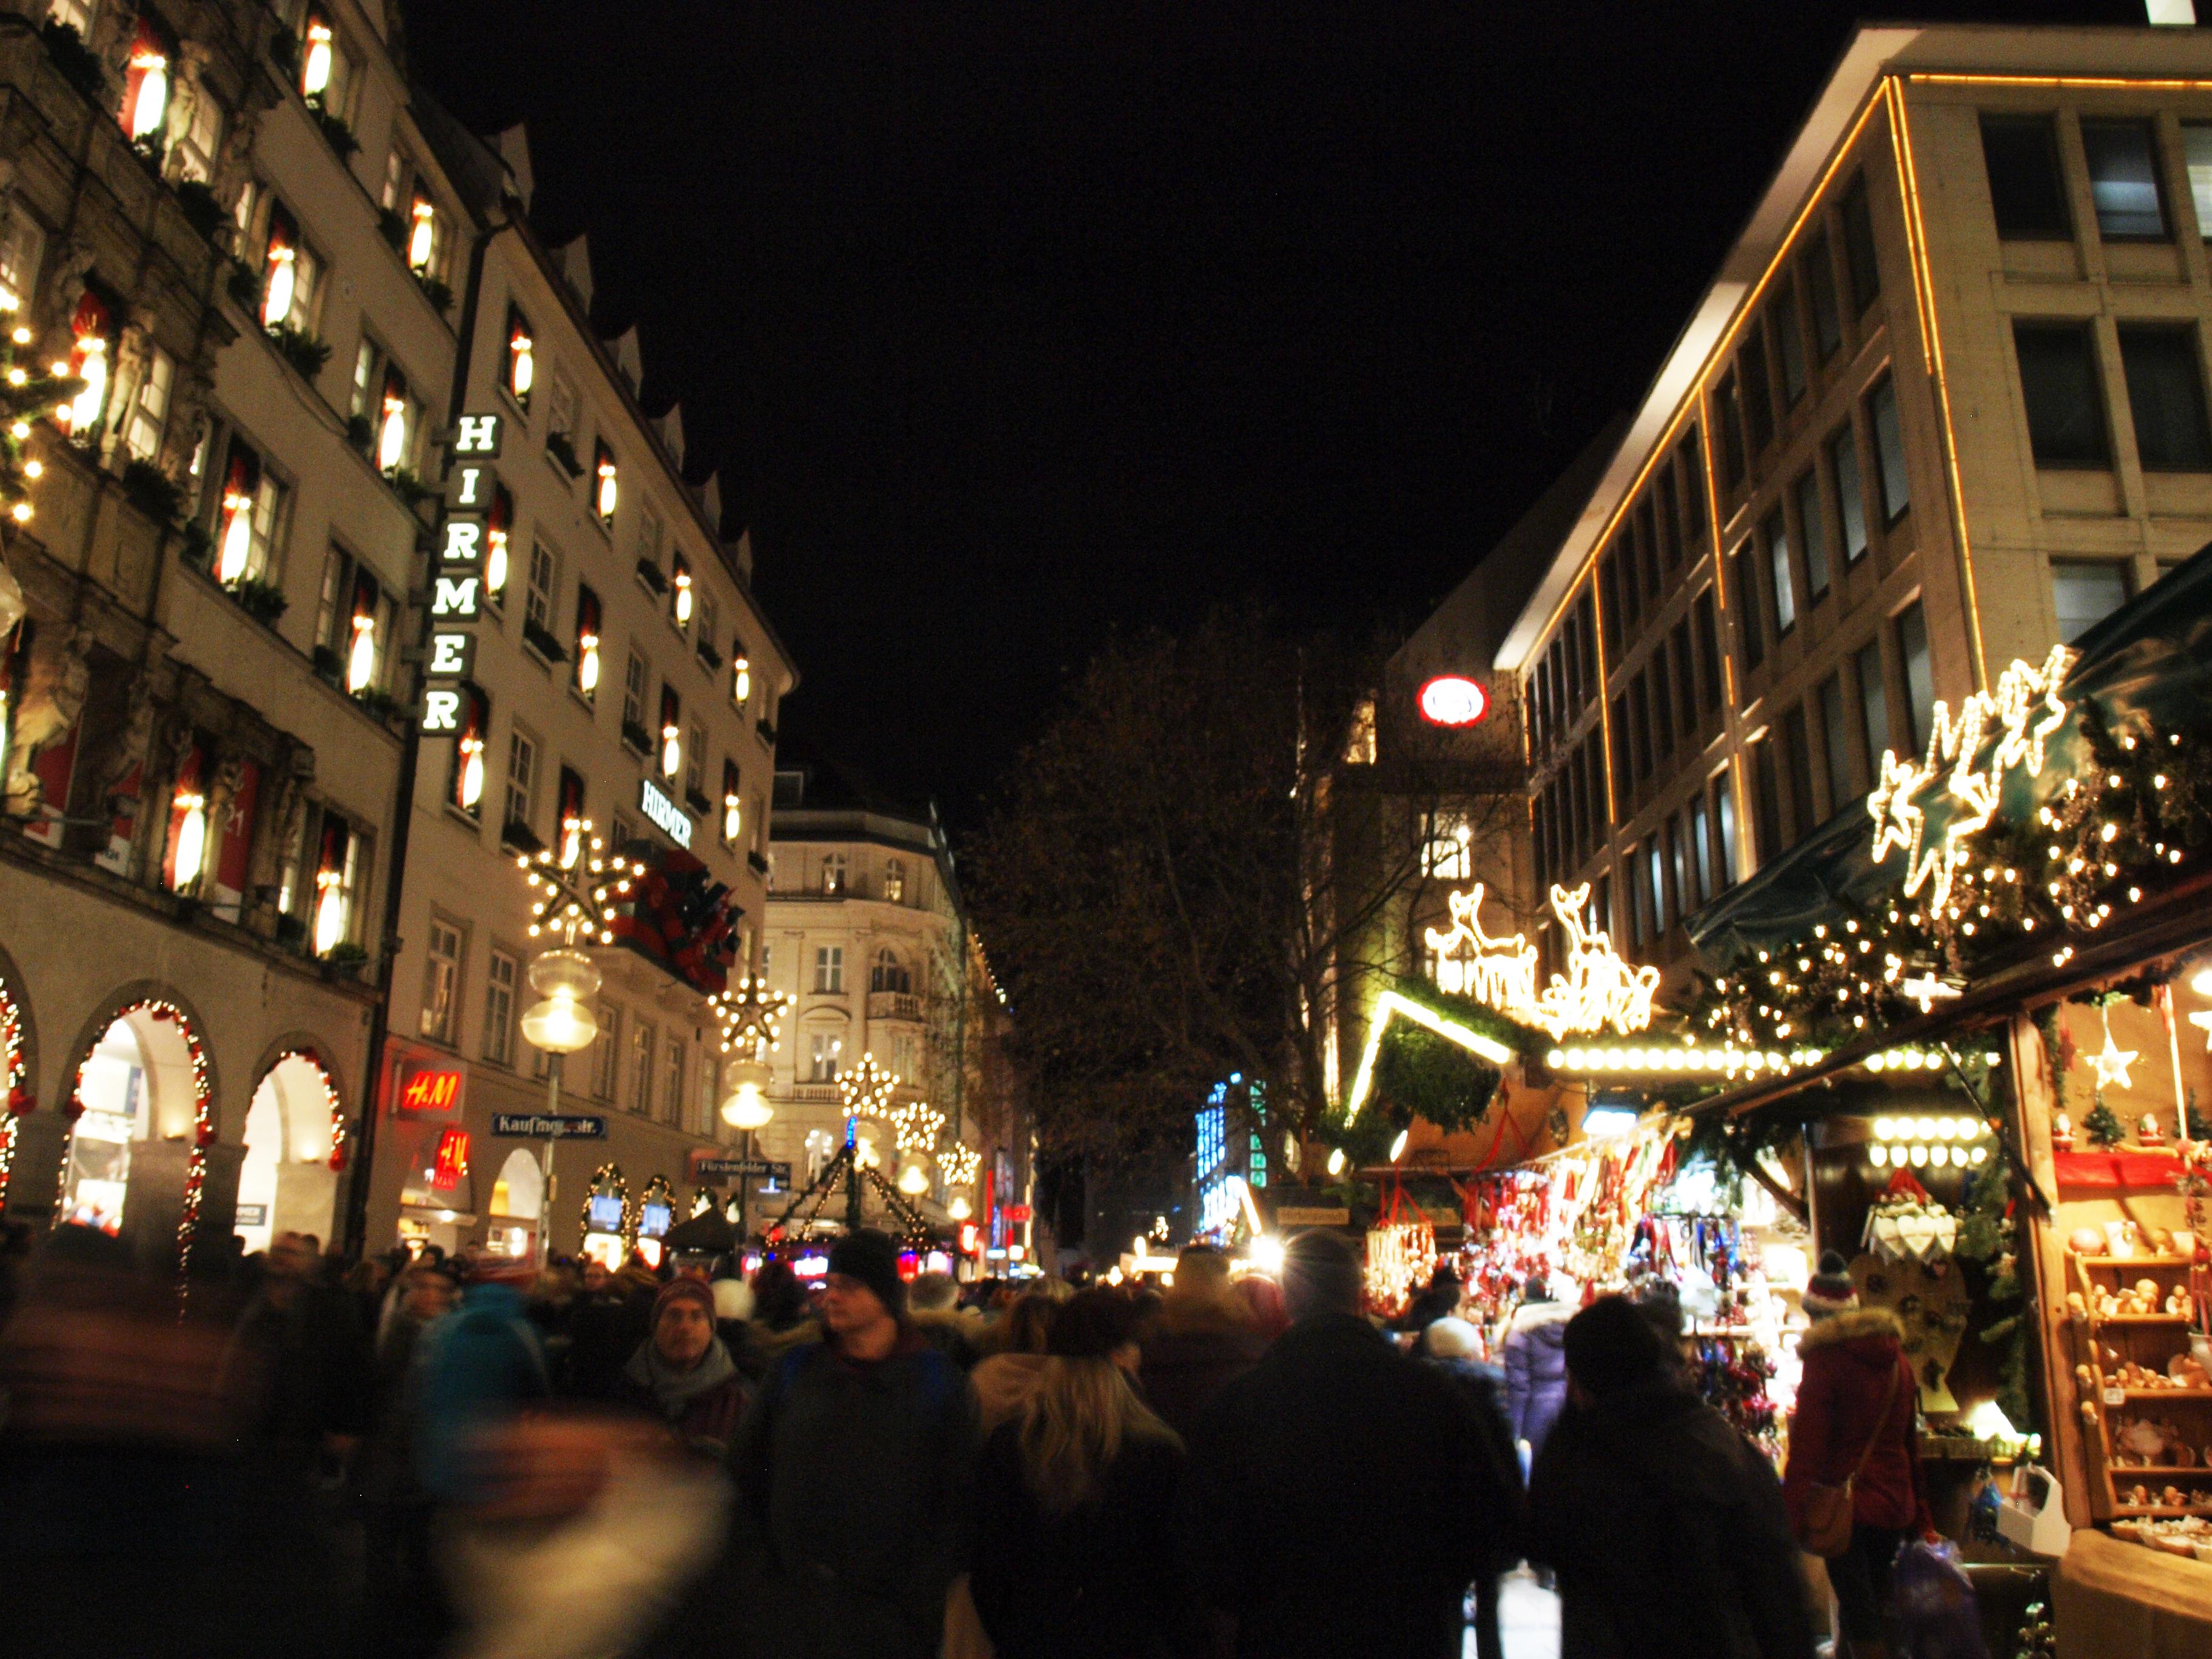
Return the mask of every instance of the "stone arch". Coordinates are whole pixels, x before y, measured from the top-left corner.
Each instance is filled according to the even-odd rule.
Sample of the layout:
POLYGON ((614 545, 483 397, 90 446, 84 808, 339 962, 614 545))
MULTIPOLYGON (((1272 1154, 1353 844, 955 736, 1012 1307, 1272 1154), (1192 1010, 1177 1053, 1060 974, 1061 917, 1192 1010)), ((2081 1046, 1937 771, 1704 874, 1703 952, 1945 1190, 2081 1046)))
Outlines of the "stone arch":
MULTIPOLYGON (((13 1046, 15 1066, 12 1073, 0 1073, 0 1107, 4 1107, 7 1091, 17 1082, 30 1091, 34 1106, 38 1071, 38 1042, 35 1016, 28 998, 25 979, 11 955, 0 945, 0 997, 4 997, 14 1022, 13 1046)), ((5 1067, 5 1056, 0 1056, 0 1067, 5 1067)))
POLYGON ((243 1127, 234 1229, 247 1251, 265 1249, 275 1236, 286 1231, 309 1234, 327 1244, 337 1220, 339 1177, 346 1159, 346 1121, 340 1085, 326 1048, 310 1033, 292 1032, 269 1044, 258 1065, 243 1127))
POLYGON ((132 981, 111 993, 80 1030, 64 1073, 67 1092, 54 1103, 67 1132, 61 1133, 56 1218, 124 1233, 142 1260, 172 1254, 180 1265, 198 1231, 209 1147, 216 1139, 217 1074, 204 1020, 188 998, 161 981, 132 981))

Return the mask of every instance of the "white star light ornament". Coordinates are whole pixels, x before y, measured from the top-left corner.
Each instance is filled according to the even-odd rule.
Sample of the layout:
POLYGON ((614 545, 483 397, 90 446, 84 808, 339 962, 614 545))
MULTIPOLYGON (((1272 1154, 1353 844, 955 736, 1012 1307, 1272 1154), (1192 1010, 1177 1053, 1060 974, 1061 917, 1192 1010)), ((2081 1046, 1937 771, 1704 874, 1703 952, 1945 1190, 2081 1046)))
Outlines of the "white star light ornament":
POLYGON ((1917 977, 1904 979, 1899 987, 1902 994, 1917 1002, 1923 1014, 1930 1012, 1935 1000, 1954 999, 1962 994, 1960 988, 1946 984, 1929 974, 1917 977))
POLYGON ((2099 1090, 2115 1085, 2130 1088, 2130 1068, 2138 1056, 2139 1051, 2119 1050, 2107 1030, 2102 1051, 2091 1058, 2097 1074, 2099 1090))

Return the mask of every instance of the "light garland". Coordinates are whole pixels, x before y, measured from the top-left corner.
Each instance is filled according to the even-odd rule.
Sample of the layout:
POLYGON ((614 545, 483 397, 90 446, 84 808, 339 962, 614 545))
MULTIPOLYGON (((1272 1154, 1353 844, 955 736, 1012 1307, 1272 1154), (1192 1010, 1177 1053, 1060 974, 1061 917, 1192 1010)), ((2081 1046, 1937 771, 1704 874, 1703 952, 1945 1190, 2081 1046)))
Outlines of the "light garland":
POLYGON ((590 1206, 593 1197, 616 1197, 622 1204, 622 1221, 617 1235, 626 1239, 633 1234, 634 1223, 626 1179, 619 1165, 611 1162, 600 1166, 594 1171, 580 1212, 580 1229, 583 1233, 605 1232, 608 1230, 592 1227, 590 1206))
POLYGON ((1468 1052, 1501 1067, 1513 1060, 1514 1051, 1494 1038, 1478 1033, 1462 1023, 1439 1014, 1396 991, 1384 991, 1379 995, 1369 1018, 1368 1035, 1351 1093, 1346 1097, 1346 1118, 1356 1118, 1370 1094, 1381 1042, 1392 1020, 1401 1018, 1412 1021, 1468 1052))
POLYGON ((5 985, 0 985, 0 1095, 4 1095, 4 1111, 0 1113, 0 1211, 3 1211, 15 1150, 19 1119, 33 1109, 34 1103, 25 1085, 20 1011, 5 985))
POLYGON ((1478 915, 1485 890, 1481 883, 1446 897, 1453 924, 1446 930, 1425 929, 1425 939, 1437 957, 1438 988, 1492 1006, 1520 1024, 1542 1029, 1556 1041, 1571 1033, 1590 1034, 1609 1028, 1623 1035, 1648 1028, 1661 975, 1656 966, 1632 967, 1612 950, 1609 935, 1583 915, 1591 886, 1587 883, 1571 890, 1554 884, 1549 890, 1552 909, 1565 930, 1569 952, 1567 975, 1554 975, 1540 992, 1536 986, 1537 951, 1521 934, 1494 938, 1483 931, 1478 915))
POLYGON ((306 1049, 292 1048, 279 1054, 274 1065, 280 1065, 289 1060, 298 1060, 312 1066, 322 1085, 331 1131, 331 1146, 327 1158, 328 1168, 334 1173, 343 1171, 348 1161, 346 1122, 336 1085, 319 1056, 306 1049))
POLYGON ((1411 1221, 1388 1221, 1376 1225, 1367 1232, 1364 1284, 1370 1306, 1376 1310, 1391 1316, 1401 1311, 1413 1285, 1433 1267, 1436 1252, 1434 1230, 1427 1219, 1411 1221))

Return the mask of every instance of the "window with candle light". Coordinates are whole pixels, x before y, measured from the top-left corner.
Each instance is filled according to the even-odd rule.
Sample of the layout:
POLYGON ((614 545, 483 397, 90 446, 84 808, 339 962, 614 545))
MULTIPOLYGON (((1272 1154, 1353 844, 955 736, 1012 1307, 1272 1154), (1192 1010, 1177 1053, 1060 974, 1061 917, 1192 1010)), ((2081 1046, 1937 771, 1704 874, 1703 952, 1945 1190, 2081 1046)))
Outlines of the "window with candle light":
POLYGON ((527 319, 518 307, 510 305, 507 316, 506 356, 501 382, 508 394, 526 414, 536 378, 536 349, 533 334, 527 319))
POLYGON ((660 719, 658 737, 661 775, 665 778, 673 778, 682 768, 681 702, 679 695, 664 681, 660 691, 660 719))
POLYGON ((580 583, 578 590, 574 654, 573 683, 577 693, 589 702, 594 702, 602 674, 602 616, 600 599, 590 586, 580 583))
POLYGON ((678 550, 672 555, 672 576, 669 597, 671 619, 680 632, 687 628, 695 609, 696 599, 693 590, 693 579, 688 558, 678 550))
POLYGON ((409 269, 418 276, 436 280, 442 276, 447 242, 435 202, 418 180, 409 204, 404 256, 409 269))
POLYGON ((301 29, 299 89, 310 106, 340 119, 347 118, 355 78, 352 64, 333 21, 323 8, 311 7, 305 15, 301 29))
POLYGON ((216 507, 212 572, 217 580, 228 586, 244 580, 268 580, 275 554, 289 521, 290 491, 268 471, 257 448, 234 432, 228 439, 216 507))
POLYGON ((743 831, 743 817, 740 769, 733 759, 726 757, 722 769, 721 841, 725 846, 733 848, 738 844, 743 831))
POLYGON ((386 362, 374 416, 377 428, 372 459, 380 471, 389 476, 403 471, 414 471, 420 407, 410 391, 406 377, 395 363, 386 362))
POLYGON ((319 608, 316 636, 318 668, 350 696, 386 688, 395 623, 395 600, 371 570, 335 543, 329 550, 319 608))
POLYGON ((585 844, 585 782, 577 770, 563 764, 558 774, 555 834, 555 854, 562 869, 574 868, 590 851, 585 844))
POLYGON ((161 865, 162 884, 169 890, 183 894, 196 893, 214 855, 216 837, 209 808, 205 775, 209 769, 206 750, 195 740, 179 765, 173 788, 161 865))
POLYGON ((512 495, 503 485, 494 484, 487 510, 482 586, 486 601, 495 609, 501 608, 510 572, 514 511, 512 495))
POLYGON ((302 240, 295 218, 280 204, 271 204, 262 257, 262 299, 259 319, 264 327, 289 326, 303 332, 311 332, 321 270, 320 262, 302 240))
POLYGON ((733 636, 731 643, 730 690, 732 705, 742 714, 750 698, 751 688, 751 670, 748 653, 743 637, 733 636))
POLYGON ((601 526, 611 530, 613 525, 619 501, 618 471, 612 451, 604 440, 594 441, 592 474, 592 508, 601 526))
POLYGON ((327 811, 323 816, 310 916, 310 939, 316 956, 325 955, 337 945, 353 940, 354 902, 364 840, 344 819, 327 811))
POLYGON ((449 775, 448 801, 454 808, 473 819, 480 817, 485 783, 489 725, 489 697, 479 687, 465 684, 460 687, 460 707, 449 775))
POLYGON ((56 407, 55 424, 61 431, 82 441, 89 441, 97 434, 106 411, 114 363, 114 330, 112 308, 100 293, 88 286, 81 296, 70 320, 71 345, 65 372, 83 380, 83 387, 67 402, 56 407))
POLYGON ((164 149, 176 55, 175 44, 152 18, 141 15, 125 65, 123 97, 118 113, 124 132, 136 145, 157 155, 164 149))

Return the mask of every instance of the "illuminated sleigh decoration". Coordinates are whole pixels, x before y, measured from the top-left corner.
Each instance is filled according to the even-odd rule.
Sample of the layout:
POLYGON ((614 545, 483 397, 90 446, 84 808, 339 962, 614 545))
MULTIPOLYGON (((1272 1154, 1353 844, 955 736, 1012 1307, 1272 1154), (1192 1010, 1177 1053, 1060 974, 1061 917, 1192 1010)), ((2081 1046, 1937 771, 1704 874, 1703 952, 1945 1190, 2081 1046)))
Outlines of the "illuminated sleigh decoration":
POLYGON ((1613 951, 1608 935, 1583 914, 1591 890, 1587 883, 1571 890, 1555 884, 1550 890, 1552 908, 1566 932, 1566 971, 1537 989, 1537 949, 1520 934, 1495 938, 1484 932, 1478 916, 1485 890, 1481 884, 1447 897, 1453 924, 1449 930, 1427 929, 1424 937, 1437 957, 1437 988, 1489 1006, 1520 1024, 1545 1030, 1555 1042, 1570 1034, 1594 1034, 1609 1029, 1623 1035, 1648 1028, 1661 973, 1655 966, 1632 967, 1613 951))

